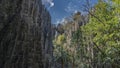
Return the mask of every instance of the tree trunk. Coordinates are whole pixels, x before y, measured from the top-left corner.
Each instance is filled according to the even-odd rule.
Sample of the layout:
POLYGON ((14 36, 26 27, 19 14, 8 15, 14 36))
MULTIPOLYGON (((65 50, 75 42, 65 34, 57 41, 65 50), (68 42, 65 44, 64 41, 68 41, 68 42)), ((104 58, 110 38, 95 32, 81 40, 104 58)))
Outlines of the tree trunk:
POLYGON ((64 68, 64 62, 62 58, 61 61, 61 68, 64 68))
POLYGON ((73 55, 73 57, 72 68, 75 68, 75 62, 74 64, 75 60, 73 55))

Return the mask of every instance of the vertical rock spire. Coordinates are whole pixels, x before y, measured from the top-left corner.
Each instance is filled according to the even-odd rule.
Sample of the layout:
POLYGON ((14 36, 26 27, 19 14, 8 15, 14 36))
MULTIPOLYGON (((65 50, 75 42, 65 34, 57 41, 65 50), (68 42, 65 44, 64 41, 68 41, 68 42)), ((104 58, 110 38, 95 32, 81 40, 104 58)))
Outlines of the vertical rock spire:
POLYGON ((51 18, 49 13, 44 7, 41 2, 41 0, 5 0, 1 0, 0 5, 0 68, 51 68, 52 47, 51 27, 51 18))

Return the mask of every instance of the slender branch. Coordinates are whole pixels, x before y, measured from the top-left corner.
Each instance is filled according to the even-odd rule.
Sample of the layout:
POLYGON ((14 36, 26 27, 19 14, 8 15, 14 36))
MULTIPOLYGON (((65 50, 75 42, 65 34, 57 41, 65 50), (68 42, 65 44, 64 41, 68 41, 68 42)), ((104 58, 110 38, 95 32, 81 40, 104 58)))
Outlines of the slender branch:
POLYGON ((101 20, 96 16, 89 11, 88 12, 89 14, 95 18, 105 26, 105 25, 102 20, 101 20))
POLYGON ((93 43, 102 54, 105 55, 105 53, 99 48, 95 42, 93 42, 93 43))
POLYGON ((90 10, 93 10, 91 8, 93 7, 90 7, 90 5, 89 0, 86 0, 87 4, 82 6, 86 7, 85 8, 85 12, 86 11, 92 16, 95 18, 105 26, 105 25, 102 20, 95 15, 90 12, 90 10))

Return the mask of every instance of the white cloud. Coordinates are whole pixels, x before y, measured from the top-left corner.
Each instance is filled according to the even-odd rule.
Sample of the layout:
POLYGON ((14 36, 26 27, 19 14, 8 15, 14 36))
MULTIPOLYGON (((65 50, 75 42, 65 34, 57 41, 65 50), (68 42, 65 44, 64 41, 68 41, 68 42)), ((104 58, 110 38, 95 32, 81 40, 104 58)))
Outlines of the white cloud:
POLYGON ((50 8, 54 6, 54 4, 53 0, 42 0, 42 3, 45 5, 49 5, 49 9, 50 8))
POLYGON ((62 19, 58 19, 56 23, 57 24, 63 23, 67 23, 68 21, 64 16, 62 19))
POLYGON ((69 13, 74 12, 75 12, 77 8, 77 6, 71 2, 70 2, 66 8, 64 10, 67 12, 71 12, 69 13))

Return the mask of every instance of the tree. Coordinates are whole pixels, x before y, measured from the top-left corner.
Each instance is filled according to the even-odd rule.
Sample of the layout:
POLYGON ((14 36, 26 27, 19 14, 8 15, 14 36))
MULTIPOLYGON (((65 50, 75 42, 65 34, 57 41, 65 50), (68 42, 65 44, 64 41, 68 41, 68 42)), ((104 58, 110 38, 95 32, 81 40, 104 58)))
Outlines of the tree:
POLYGON ((117 29, 120 29, 119 24, 120 26, 119 17, 119 9, 118 11, 119 7, 118 8, 119 4, 115 4, 120 2, 117 2, 118 0, 113 1, 109 1, 107 2, 103 1, 99 1, 99 3, 94 6, 94 12, 89 11, 90 14, 89 23, 82 27, 85 34, 91 37, 92 39, 91 41, 93 42, 95 51, 97 52, 95 53, 94 54, 96 59, 95 62, 96 62, 103 66, 103 67, 107 66, 108 63, 109 65, 110 66, 119 67, 119 63, 116 63, 119 61, 115 61, 117 60, 114 58, 118 58, 116 59, 119 60, 120 56, 119 52, 120 52, 119 48, 117 47, 120 47, 120 36, 119 38, 120 31, 117 29))

